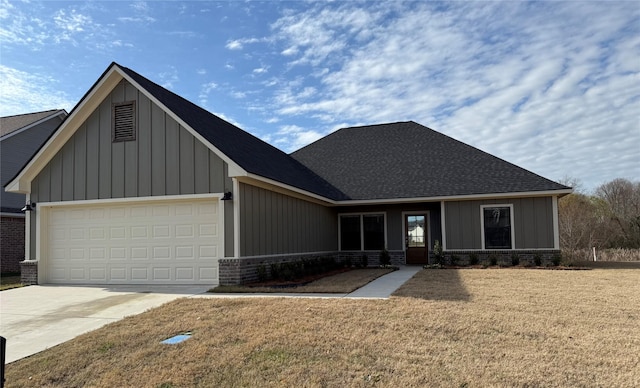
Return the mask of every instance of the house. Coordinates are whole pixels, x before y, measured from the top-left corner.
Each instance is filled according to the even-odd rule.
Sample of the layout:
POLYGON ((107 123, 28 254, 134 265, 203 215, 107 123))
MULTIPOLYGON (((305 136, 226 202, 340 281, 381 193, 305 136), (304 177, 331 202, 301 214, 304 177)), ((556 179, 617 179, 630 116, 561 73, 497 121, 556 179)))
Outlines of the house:
MULTIPOLYGON (((63 110, 49 110, 45 111, 18 115, 0 117, 0 178, 2 187, 9 182, 51 135, 68 114, 63 110)), ((25 194, 11 193, 0 190, 0 269, 2 273, 16 273, 20 271, 19 261, 24 260, 25 241, 24 237, 25 223, 25 215, 21 210, 25 205, 25 194)))
POLYGON ((425 263, 432 259, 430 249, 438 239, 446 255, 509 256, 516 253, 525 258, 538 254, 547 260, 559 252, 557 199, 572 190, 411 121, 343 129, 288 155, 125 67, 113 62, 76 106, 56 132, 8 185, 7 191, 25 194, 34 207, 26 218, 28 246, 22 272, 27 281, 43 283, 112 284, 236 284, 255 280, 259 266, 309 257, 325 256, 359 259, 365 253, 373 264, 383 248, 388 250, 394 263, 425 263), (410 230, 419 223, 424 235, 409 242, 410 230))

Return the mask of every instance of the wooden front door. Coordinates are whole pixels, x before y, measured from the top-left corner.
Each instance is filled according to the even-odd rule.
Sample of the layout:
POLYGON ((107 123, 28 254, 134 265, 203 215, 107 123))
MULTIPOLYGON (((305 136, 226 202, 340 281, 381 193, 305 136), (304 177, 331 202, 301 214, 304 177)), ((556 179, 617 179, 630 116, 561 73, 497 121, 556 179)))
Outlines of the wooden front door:
POLYGON ((426 214, 413 214, 411 215, 405 215, 405 238, 406 260, 407 264, 428 264, 428 249, 427 218, 426 214))

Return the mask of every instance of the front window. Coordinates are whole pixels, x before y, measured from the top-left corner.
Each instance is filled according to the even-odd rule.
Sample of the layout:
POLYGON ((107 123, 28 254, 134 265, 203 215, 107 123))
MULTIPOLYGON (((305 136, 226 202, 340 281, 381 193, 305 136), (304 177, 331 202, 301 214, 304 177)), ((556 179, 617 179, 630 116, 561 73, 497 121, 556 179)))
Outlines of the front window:
POLYGON ((513 249, 512 232, 512 205, 501 205, 499 206, 482 206, 482 216, 484 245, 484 249, 513 249))
POLYGON ((360 214, 356 215, 340 215, 340 249, 344 251, 381 250, 385 248, 385 218, 384 214, 360 214))

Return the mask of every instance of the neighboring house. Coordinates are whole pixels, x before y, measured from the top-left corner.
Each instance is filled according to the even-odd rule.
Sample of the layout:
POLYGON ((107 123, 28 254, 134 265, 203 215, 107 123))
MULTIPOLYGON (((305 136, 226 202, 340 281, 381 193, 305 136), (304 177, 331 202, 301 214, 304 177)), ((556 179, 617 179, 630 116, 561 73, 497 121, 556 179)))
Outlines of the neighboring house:
MULTIPOLYGON (((65 118, 67 114, 65 110, 51 110, 45 111, 4 117, 0 117, 0 178, 2 187, 12 179, 50 136, 65 118)), ((25 238, 25 215, 21 210, 25 205, 25 194, 5 193, 4 188, 0 190, 0 269, 2 273, 16 273, 20 271, 19 261, 24 260, 25 238)))
POLYGON ((572 190, 416 123, 407 122, 342 129, 294 153, 288 155, 127 68, 112 63, 46 144, 7 186, 8 191, 23 193, 37 205, 27 218, 29 245, 22 272, 42 283, 125 284, 234 284, 255 280, 259 265, 316 256, 359 259, 365 253, 373 265, 382 249, 387 249, 395 263, 426 263, 436 240, 440 241, 446 255, 496 255, 506 259, 516 252, 524 259, 539 254, 547 260, 559 252, 557 199, 572 190))

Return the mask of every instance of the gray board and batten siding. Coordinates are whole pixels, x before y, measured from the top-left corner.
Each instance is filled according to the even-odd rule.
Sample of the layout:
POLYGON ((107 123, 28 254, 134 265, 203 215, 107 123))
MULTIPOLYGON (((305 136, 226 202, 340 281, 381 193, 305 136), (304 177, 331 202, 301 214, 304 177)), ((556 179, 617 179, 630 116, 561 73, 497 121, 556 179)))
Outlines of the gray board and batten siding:
MULTIPOLYGON (((176 121, 131 84, 123 80, 115 88, 33 180, 31 184, 31 201, 36 202, 50 202, 197 194, 220 193, 232 190, 233 184, 229 177, 227 164, 192 135, 176 121), (135 100, 136 125, 137 129, 136 141, 112 142, 112 104, 135 100)), ((225 256, 233 256, 233 217, 225 217, 225 256)), ((233 203, 225 203, 225 213, 233 215, 233 203)), ((31 234, 35 235, 36 222, 34 217, 31 223, 31 234)), ((31 239, 31 252, 35 252, 35 239, 31 239)))
POLYGON ((256 256, 337 251, 337 214, 336 209, 254 186, 242 182, 239 186, 240 196, 240 248, 239 257, 256 256))
POLYGON ((513 204, 514 219, 515 243, 514 249, 554 249, 553 218, 553 208, 552 197, 530 197, 526 198, 509 198, 490 200, 462 201, 445 201, 446 250, 458 250, 471 249, 478 250, 482 249, 481 234, 481 205, 490 205, 513 204))

